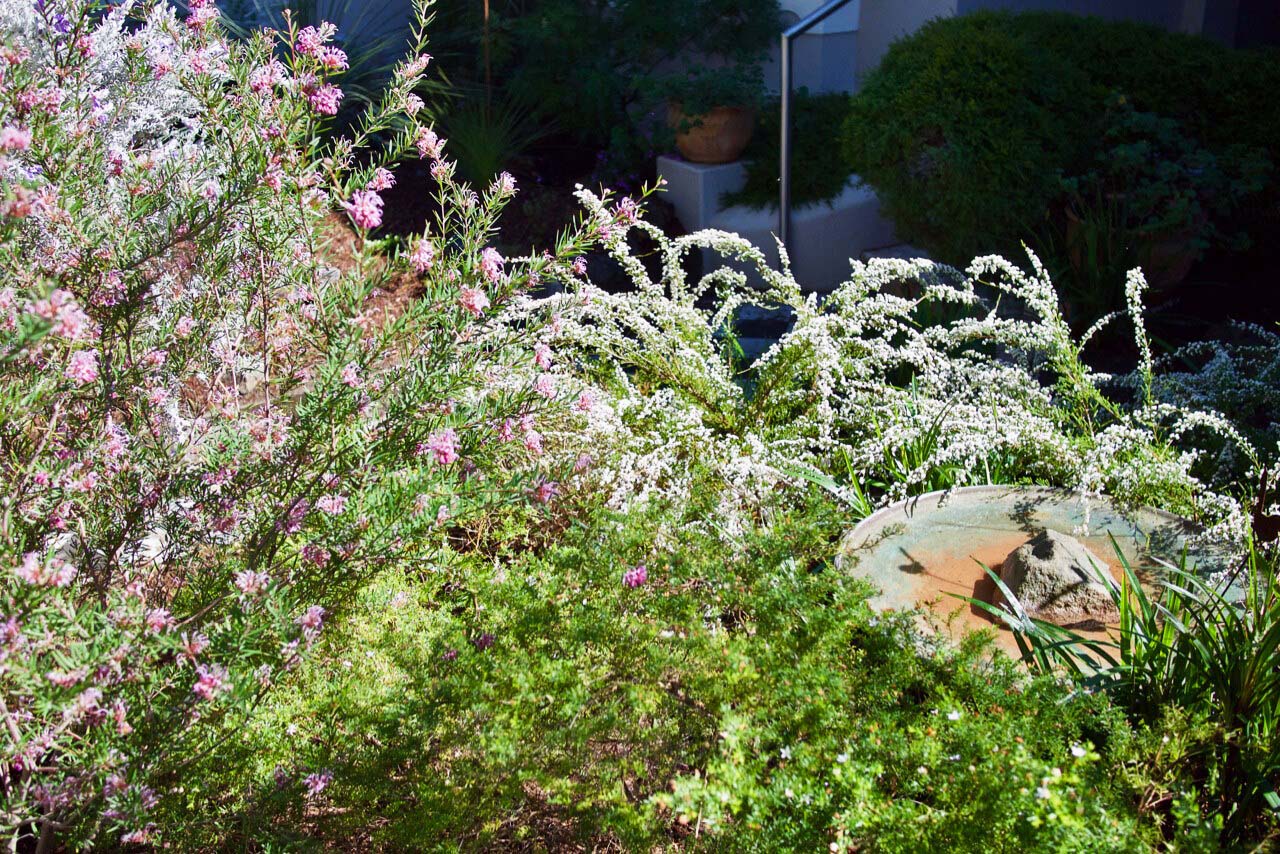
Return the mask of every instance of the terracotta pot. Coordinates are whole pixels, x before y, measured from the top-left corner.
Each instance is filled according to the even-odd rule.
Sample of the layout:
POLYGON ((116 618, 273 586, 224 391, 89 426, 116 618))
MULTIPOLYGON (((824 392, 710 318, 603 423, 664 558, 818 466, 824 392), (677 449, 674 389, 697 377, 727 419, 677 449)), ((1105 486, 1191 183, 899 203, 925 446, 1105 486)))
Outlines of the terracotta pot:
POLYGON ((676 145, 679 152, 686 160, 697 163, 712 164, 728 163, 738 159, 750 141, 754 129, 755 113, 751 108, 720 106, 698 117, 686 117, 679 104, 671 104, 668 113, 669 126, 677 130, 676 145), (686 121, 698 121, 692 128, 682 132, 678 128, 686 121))

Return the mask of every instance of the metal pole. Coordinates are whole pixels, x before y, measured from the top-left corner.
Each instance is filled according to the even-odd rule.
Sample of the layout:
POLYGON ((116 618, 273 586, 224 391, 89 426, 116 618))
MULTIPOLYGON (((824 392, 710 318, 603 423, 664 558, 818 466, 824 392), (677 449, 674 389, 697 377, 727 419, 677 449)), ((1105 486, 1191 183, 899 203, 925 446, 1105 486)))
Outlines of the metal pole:
POLYGON ((779 198, 779 239, 784 246, 789 246, 790 230, 792 119, 792 41, 818 24, 837 11, 855 0, 831 0, 821 7, 788 28, 781 34, 780 59, 781 72, 780 91, 780 175, 779 198))
POLYGON ((788 32, 784 32, 781 39, 780 61, 781 69, 780 114, 781 135, 780 145, 779 238, 783 246, 788 246, 790 234, 791 161, 792 125, 791 115, 792 101, 792 70, 791 41, 788 32))

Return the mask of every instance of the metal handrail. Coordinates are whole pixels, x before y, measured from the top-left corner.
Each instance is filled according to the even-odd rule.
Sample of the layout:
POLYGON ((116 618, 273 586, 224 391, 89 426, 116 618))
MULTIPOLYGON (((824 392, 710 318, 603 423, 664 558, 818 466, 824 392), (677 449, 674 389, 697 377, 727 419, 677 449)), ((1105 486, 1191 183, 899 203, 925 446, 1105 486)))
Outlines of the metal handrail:
POLYGON ((779 228, 779 239, 784 246, 788 245, 790 230, 791 175, 790 171, 792 127, 792 41, 855 0, 831 0, 782 32, 781 39, 781 51, 780 55, 781 75, 780 97, 781 109, 779 228))

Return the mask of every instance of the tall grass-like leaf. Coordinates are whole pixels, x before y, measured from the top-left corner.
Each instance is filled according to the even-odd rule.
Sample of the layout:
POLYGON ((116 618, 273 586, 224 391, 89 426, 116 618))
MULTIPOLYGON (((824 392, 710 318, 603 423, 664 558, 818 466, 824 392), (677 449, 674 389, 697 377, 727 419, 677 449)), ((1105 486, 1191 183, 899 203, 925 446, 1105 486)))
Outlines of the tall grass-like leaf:
POLYGON ((1217 726, 1217 748, 1203 751, 1204 772, 1212 790, 1210 807, 1225 817, 1224 842, 1242 837, 1263 812, 1280 810, 1275 781, 1280 774, 1280 604, 1277 600, 1275 560, 1250 543, 1246 566, 1248 583, 1242 600, 1236 602, 1225 585, 1206 580, 1182 565, 1158 562, 1164 576, 1149 593, 1113 538, 1112 543, 1123 574, 1119 583, 1101 568, 1094 567, 1119 611, 1119 626, 1111 639, 1099 641, 1061 627, 1028 617, 1020 602, 994 572, 984 567, 1008 603, 1008 609, 967 597, 958 597, 1002 619, 1014 634, 1025 663, 1036 672, 1064 671, 1085 687, 1105 690, 1135 719, 1155 722, 1166 709, 1176 706, 1203 715, 1217 726))
POLYGON ((864 518, 871 515, 875 510, 874 504, 867 495, 860 479, 846 455, 842 456, 848 469, 847 485, 841 485, 834 477, 799 463, 783 468, 790 476, 797 477, 822 488, 838 500, 846 502, 857 518, 864 518))

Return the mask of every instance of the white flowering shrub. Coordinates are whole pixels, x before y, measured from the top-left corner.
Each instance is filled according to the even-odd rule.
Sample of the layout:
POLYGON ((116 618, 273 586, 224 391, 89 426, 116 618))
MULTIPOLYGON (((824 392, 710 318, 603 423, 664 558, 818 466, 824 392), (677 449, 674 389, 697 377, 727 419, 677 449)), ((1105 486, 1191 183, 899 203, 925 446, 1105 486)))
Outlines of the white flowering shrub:
POLYGON ((1238 322, 1231 325, 1229 340, 1193 342, 1159 360, 1160 373, 1154 378, 1154 392, 1159 398, 1186 408, 1208 409, 1226 414, 1256 445, 1275 446, 1280 439, 1280 428, 1274 420, 1274 413, 1280 410, 1280 333, 1258 325, 1238 322))
MULTIPOLYGON (((6 1, 0 7, 0 554, 0 825, 11 847, 162 842, 148 816, 159 799, 182 799, 184 767, 218 749, 239 720, 310 647, 327 619, 361 580, 388 563, 418 560, 433 527, 498 504, 552 501, 559 476, 541 456, 540 420, 556 403, 525 329, 518 336, 493 321, 524 287, 583 251, 587 238, 567 233, 555 254, 508 261, 486 243, 515 185, 506 175, 481 194, 455 182, 442 140, 415 119, 422 104, 412 93, 430 61, 419 45, 349 139, 323 133, 343 96, 337 79, 347 63, 330 26, 261 32, 244 44, 226 38, 211 0, 193 0, 183 17, 157 0, 113 6, 83 0, 6 1), (426 231, 390 259, 369 233, 379 225, 392 162, 410 152, 430 160, 440 211, 426 231), (329 246, 335 208, 356 227, 355 249, 341 256, 329 246), (418 298, 391 312, 378 295, 391 286, 418 288, 418 298)), ((331 779, 323 769, 303 769, 279 781, 303 798, 317 795, 331 779)))
POLYGON ((1153 394, 1153 364, 1142 321, 1142 273, 1131 273, 1126 291, 1141 363, 1130 377, 1095 374, 1080 357, 1097 328, 1075 341, 1063 319, 1052 283, 1034 255, 1028 272, 998 257, 978 258, 964 273, 922 260, 853 262, 851 278, 825 299, 803 294, 784 257, 781 271, 770 268, 761 252, 735 235, 708 230, 672 240, 636 216, 635 206, 618 207, 581 190, 610 252, 635 283, 634 291, 607 294, 580 276, 571 291, 514 308, 516 317, 555 315, 556 346, 571 354, 565 369, 605 380, 586 429, 598 463, 591 473, 619 510, 637 507, 656 497, 681 503, 707 468, 723 499, 716 525, 729 534, 768 511, 770 497, 807 478, 826 484, 851 505, 862 509, 930 489, 990 482, 1038 482, 1074 489, 1085 498, 1105 493, 1123 502, 1152 502, 1199 519, 1215 537, 1242 538, 1246 520, 1237 501, 1217 491, 1221 464, 1257 466, 1256 451, 1222 416, 1161 401, 1153 394), (742 304, 792 308, 795 324, 743 376, 736 375, 721 339, 742 304), (705 246, 755 272, 764 285, 753 289, 743 273, 727 266, 691 283, 681 267, 685 255, 705 246), (631 252, 622 223, 643 230, 661 246, 657 277, 631 252), (1224 441, 1196 444, 1208 430, 1224 441))

